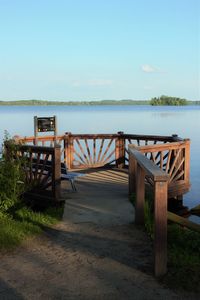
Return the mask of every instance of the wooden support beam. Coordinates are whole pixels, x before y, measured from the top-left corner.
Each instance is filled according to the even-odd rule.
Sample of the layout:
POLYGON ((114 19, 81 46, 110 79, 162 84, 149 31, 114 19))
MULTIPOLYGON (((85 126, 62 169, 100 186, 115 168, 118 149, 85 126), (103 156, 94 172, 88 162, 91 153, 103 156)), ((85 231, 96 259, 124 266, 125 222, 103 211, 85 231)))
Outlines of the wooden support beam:
POLYGON ((61 160, 61 153, 60 148, 62 148, 58 145, 57 144, 54 148, 53 161, 53 166, 52 183, 52 190, 55 201, 58 202, 61 196, 61 160))
POLYGON ((131 197, 131 194, 136 193, 136 179, 137 167, 137 163, 136 161, 132 155, 129 155, 129 194, 131 197))
POLYGON ((120 131, 120 132, 117 133, 117 136, 115 146, 116 147, 115 152, 116 166, 121 169, 124 168, 125 164, 125 141, 124 136, 123 138, 124 133, 120 131))
POLYGON ((145 173, 142 167, 138 164, 137 163, 137 168, 136 187, 136 195, 135 214, 135 223, 138 225, 144 225, 144 213, 145 195, 145 173))
POLYGON ((155 182, 154 187, 154 218, 155 224, 154 233, 154 266, 155 276, 158 277, 163 276, 167 271, 167 195, 168 185, 167 181, 163 182, 155 182))
POLYGON ((175 223, 181 225, 179 226, 187 227, 188 229, 196 231, 200 233, 200 224, 195 223, 187 219, 177 215, 173 213, 168 211, 167 214, 168 220, 175 223))

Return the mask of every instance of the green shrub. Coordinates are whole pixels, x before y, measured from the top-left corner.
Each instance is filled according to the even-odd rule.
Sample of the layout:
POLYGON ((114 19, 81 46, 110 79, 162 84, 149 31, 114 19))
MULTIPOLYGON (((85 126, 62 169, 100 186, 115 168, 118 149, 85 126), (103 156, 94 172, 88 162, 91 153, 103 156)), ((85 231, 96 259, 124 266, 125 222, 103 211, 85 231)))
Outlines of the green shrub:
POLYGON ((7 135, 4 141, 4 149, 0 163, 0 214, 4 214, 20 201, 20 197, 25 190, 25 174, 23 170, 23 160, 17 157, 17 153, 19 145, 16 145, 13 140, 7 138, 7 135))

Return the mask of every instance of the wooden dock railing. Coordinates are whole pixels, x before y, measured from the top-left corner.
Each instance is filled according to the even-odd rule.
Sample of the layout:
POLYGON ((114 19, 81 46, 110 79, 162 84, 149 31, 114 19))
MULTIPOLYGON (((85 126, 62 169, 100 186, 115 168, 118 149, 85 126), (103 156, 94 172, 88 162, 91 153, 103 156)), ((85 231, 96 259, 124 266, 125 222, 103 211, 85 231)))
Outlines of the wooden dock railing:
MULTIPOLYGON (((189 191, 190 185, 190 140, 186 139, 187 140, 182 140, 178 142, 174 142, 165 144, 161 144, 142 146, 136 148, 141 152, 158 167, 169 175, 169 179, 168 198, 172 198, 180 195, 180 196, 189 191)), ((132 182, 134 182, 136 174, 132 169, 131 179, 132 177, 132 182)), ((134 185, 131 185, 129 191, 134 193, 134 185)), ((148 183, 152 185, 151 179, 147 179, 148 183)), ((129 150, 136 147, 131 145, 130 145, 129 150)))
POLYGON ((30 188, 29 194, 37 194, 37 198, 51 198, 54 202, 58 202, 60 199, 61 170, 61 159, 60 146, 56 145, 53 147, 47 147, 28 145, 19 145, 18 152, 18 156, 22 157, 24 162, 24 170, 25 172, 27 184, 30 188))
MULTIPOLYGON (((133 145, 129 147, 137 147, 150 160, 162 170, 166 172, 170 176, 168 192, 169 198, 180 196, 187 192, 190 187, 189 175, 190 163, 190 141, 182 139, 176 135, 168 136, 146 135, 124 134, 122 131, 115 134, 73 134, 67 131, 65 134, 56 137, 52 136, 37 137, 36 139, 33 137, 28 137, 20 139, 21 142, 27 144, 35 144, 43 146, 51 146, 59 144, 61 148, 61 159, 66 162, 68 169, 87 169, 101 167, 107 167, 114 166, 118 168, 128 167, 130 163, 128 153, 128 145, 133 145)), ((134 181, 134 173, 129 175, 133 183, 134 181)), ((149 179, 150 185, 151 183, 151 179, 149 179)), ((133 184, 130 188, 134 188, 133 184)))
POLYGON ((136 174, 134 182, 133 183, 130 177, 129 185, 135 185, 136 194, 135 215, 135 223, 140 225, 144 225, 144 215, 145 193, 145 178, 150 178, 154 188, 154 255, 154 271, 156 276, 161 276, 165 274, 167 270, 167 210, 168 188, 168 183, 170 179, 170 176, 151 161, 147 158, 139 151, 130 146, 129 149, 129 169, 130 175, 134 173, 136 174), (138 171, 135 173, 136 169, 138 171))
POLYGON ((155 275, 160 276, 165 274, 167 269, 167 202, 168 198, 181 196, 190 189, 190 140, 182 139, 176 135, 168 136, 139 135, 127 134, 120 132, 115 134, 78 134, 66 133, 60 136, 40 137, 37 138, 31 137, 19 139, 21 142, 29 145, 24 146, 24 152, 29 152, 29 159, 31 162, 34 152, 39 161, 42 154, 48 160, 50 155, 54 161, 53 164, 55 168, 53 178, 52 189, 56 198, 59 185, 59 180, 60 172, 55 165, 60 166, 60 159, 65 160, 69 169, 84 168, 82 169, 110 166, 121 168, 129 166, 129 193, 136 192, 136 211, 135 220, 137 224, 144 224, 144 207, 145 187, 147 182, 153 188, 154 194, 154 218, 155 226, 154 237, 155 275), (43 146, 51 146, 59 144, 59 152, 56 147, 52 150, 48 147, 43 146), (49 151, 57 151, 50 154, 49 151), (34 144, 39 146, 29 146, 34 144))
POLYGON ((28 145, 52 146, 58 143, 61 147, 61 159, 67 163, 68 169, 84 168, 93 168, 112 165, 122 168, 128 165, 128 145, 133 144, 137 146, 143 146, 160 144, 169 143, 182 140, 177 135, 167 136, 144 135, 124 134, 122 131, 115 134, 73 134, 67 131, 64 135, 60 135, 56 137, 52 136, 30 137, 21 138, 20 141, 28 145))

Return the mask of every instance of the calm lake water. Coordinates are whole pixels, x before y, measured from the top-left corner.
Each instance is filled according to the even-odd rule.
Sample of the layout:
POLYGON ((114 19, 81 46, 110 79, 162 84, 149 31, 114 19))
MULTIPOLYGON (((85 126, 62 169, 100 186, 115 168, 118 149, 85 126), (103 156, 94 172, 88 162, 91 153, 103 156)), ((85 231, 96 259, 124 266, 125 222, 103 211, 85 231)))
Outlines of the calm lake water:
POLYGON ((48 106, 30 107, 0 106, 0 139, 2 140, 5 129, 12 135, 28 136, 33 135, 33 116, 49 116, 56 115, 58 120, 58 133, 63 134, 64 132, 81 133, 115 133, 118 131, 124 131, 125 133, 140 134, 167 135, 178 134, 181 138, 191 138, 191 180, 192 186, 191 190, 184 198, 185 205, 192 207, 200 203, 200 161, 199 157, 200 149, 200 106, 174 107, 129 106, 48 106))

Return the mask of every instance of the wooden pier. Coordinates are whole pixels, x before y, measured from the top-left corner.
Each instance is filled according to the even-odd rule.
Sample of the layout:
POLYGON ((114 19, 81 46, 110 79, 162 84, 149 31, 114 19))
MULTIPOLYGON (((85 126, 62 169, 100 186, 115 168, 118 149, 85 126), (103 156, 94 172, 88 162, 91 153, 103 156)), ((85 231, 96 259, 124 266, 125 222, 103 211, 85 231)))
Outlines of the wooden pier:
MULTIPOLYGON (((31 153, 28 157, 31 165, 34 152, 38 165, 42 157, 44 164, 50 159, 52 162, 53 169, 50 187, 57 202, 60 186, 59 176, 60 172, 60 161, 62 160, 66 163, 69 170, 81 170, 94 175, 94 170, 99 169, 116 170, 127 173, 128 171, 129 193, 136 193, 135 218, 136 224, 144 224, 144 202, 145 188, 147 185, 153 189, 154 193, 154 217, 155 225, 154 248, 154 255, 155 261, 154 268, 156 276, 161 276, 165 274, 167 269, 167 200, 170 198, 179 199, 190 189, 190 141, 187 139, 182 139, 176 135, 165 136, 141 135, 125 134, 121 131, 116 134, 78 134, 66 133, 60 136, 36 137, 28 137, 19 139, 17 141, 27 145, 21 148, 23 153, 31 153), (55 154, 51 153, 51 149, 57 149, 55 154)), ((88 175, 86 180, 96 181, 97 185, 102 185, 102 172, 97 172, 95 176, 88 175)), ((114 179, 117 183, 119 179, 116 173, 104 173, 104 178, 109 182, 114 179)), ((34 175, 37 180, 40 175, 34 175)), ((44 189, 44 186, 40 185, 40 189, 44 189)), ((29 181, 33 175, 29 175, 29 181)), ((84 178, 81 182, 84 183, 84 178)), ((106 184, 104 179, 104 185, 106 184)))

